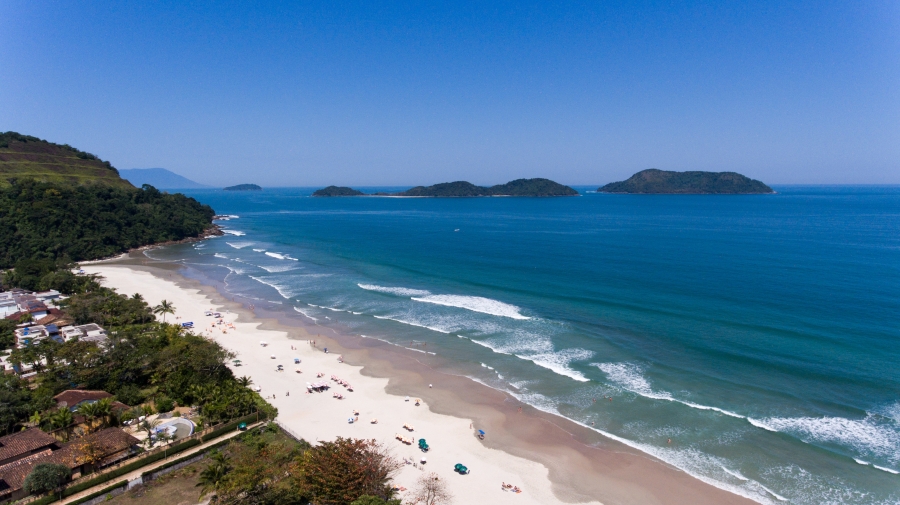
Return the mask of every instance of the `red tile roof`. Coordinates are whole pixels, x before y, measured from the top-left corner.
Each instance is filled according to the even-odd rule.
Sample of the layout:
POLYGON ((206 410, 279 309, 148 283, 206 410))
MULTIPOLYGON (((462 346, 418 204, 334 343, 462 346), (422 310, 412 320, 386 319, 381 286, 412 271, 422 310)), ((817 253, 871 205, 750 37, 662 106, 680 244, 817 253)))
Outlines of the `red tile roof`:
POLYGON ((57 443, 56 439, 39 429, 35 428, 31 428, 11 435, 0 437, 0 463, 4 463, 30 455, 32 452, 45 447, 55 446, 57 443))
POLYGON ((67 390, 53 397, 56 401, 58 405, 65 403, 65 406, 69 408, 73 407, 84 401, 96 401, 105 398, 113 397, 113 395, 105 391, 95 390, 67 390))

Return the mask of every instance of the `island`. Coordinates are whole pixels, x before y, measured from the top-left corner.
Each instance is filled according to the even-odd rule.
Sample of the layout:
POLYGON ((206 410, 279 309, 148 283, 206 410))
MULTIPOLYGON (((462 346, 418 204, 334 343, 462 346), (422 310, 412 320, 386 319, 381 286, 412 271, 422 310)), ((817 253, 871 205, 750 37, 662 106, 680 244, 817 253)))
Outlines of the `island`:
POLYGON ((241 184, 237 185, 224 188, 225 191, 261 191, 262 189, 261 187, 255 184, 241 184))
POLYGON ((733 172, 716 172, 694 171, 679 172, 654 169, 648 169, 637 173, 625 181, 614 182, 601 187, 597 191, 601 193, 650 194, 770 194, 775 193, 770 187, 760 181, 751 179, 743 175, 733 172))
MULTIPOLYGON (((415 197, 499 197, 503 196, 534 197, 578 196, 579 192, 569 187, 541 177, 532 179, 518 179, 505 184, 488 187, 478 186, 466 181, 460 181, 436 184, 431 186, 418 186, 402 192, 392 193, 378 192, 370 196, 415 197)), ((330 186, 315 192, 312 196, 359 196, 365 193, 350 188, 330 186)))
POLYGON ((357 196, 366 195, 362 192, 348 187, 340 187, 332 185, 322 189, 320 189, 312 193, 312 197, 336 197, 357 196))

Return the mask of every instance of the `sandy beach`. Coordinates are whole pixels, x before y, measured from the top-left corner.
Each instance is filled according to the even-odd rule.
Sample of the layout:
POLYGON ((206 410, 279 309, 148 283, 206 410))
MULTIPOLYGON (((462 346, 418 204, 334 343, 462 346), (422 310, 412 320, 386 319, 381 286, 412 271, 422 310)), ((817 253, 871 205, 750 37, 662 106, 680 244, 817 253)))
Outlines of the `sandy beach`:
POLYGON ((374 439, 389 447, 398 459, 408 461, 393 481, 409 489, 423 472, 432 470, 445 479, 458 504, 487 503, 722 504, 754 502, 714 487, 664 463, 575 424, 521 404, 502 393, 428 365, 428 354, 390 348, 377 340, 329 334, 331 330, 296 326, 254 314, 239 302, 228 300, 213 288, 180 276, 172 264, 141 265, 147 261, 138 251, 129 257, 83 265, 85 272, 103 276, 103 284, 125 294, 139 293, 152 305, 168 299, 176 308, 176 314, 167 316, 168 322, 194 322, 194 331, 214 339, 233 352, 242 363, 233 369, 236 376, 249 376, 265 398, 279 409, 278 421, 295 435, 312 442, 343 437, 374 439), (425 453, 394 438, 398 435, 416 440, 425 438, 431 450, 425 453), (307 383, 325 382, 332 386, 326 392, 307 394, 307 383), (219 311, 228 325, 214 325, 214 318, 204 314, 208 310, 219 311), (452 470, 457 462, 466 465, 472 472, 461 476, 452 470), (501 489, 503 482, 521 487, 521 494, 501 489), (352 385, 352 393, 332 379, 332 375, 352 385), (488 432, 483 441, 475 436, 478 428, 488 432), (348 423, 356 411, 359 421, 348 423))

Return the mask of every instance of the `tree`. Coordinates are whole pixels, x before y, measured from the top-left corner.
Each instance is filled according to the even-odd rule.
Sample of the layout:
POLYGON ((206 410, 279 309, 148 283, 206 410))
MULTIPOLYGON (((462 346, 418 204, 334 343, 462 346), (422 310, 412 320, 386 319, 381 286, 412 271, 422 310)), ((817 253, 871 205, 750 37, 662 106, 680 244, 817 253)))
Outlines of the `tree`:
POLYGON ((161 303, 153 308, 153 314, 162 314, 163 318, 164 323, 166 314, 174 314, 175 310, 174 305, 170 302, 166 300, 162 300, 161 303))
POLYGON ((301 488, 308 496, 311 501, 320 505, 344 505, 364 495, 374 496, 386 500, 392 498, 393 491, 388 481, 402 466, 396 459, 389 455, 385 448, 374 440, 347 439, 339 437, 333 442, 322 442, 304 453, 297 477, 301 488))
POLYGON ((250 378, 246 376, 242 376, 242 377, 236 379, 238 384, 242 387, 249 387, 254 382, 250 378))
POLYGON ((139 424, 139 429, 143 431, 147 432, 147 437, 145 441, 149 448, 153 446, 154 442, 153 438, 155 430, 160 423, 159 419, 149 420, 146 419, 139 424))
POLYGON ((87 429, 87 434, 95 430, 95 421, 99 414, 97 401, 92 403, 84 403, 79 406, 76 412, 84 418, 87 429))
POLYGON ((392 499, 386 500, 376 497, 368 495, 363 495, 356 500, 349 504, 352 505, 401 505, 401 500, 397 499, 392 499))
POLYGON ((200 498, 211 492, 215 492, 222 485, 232 468, 228 463, 227 457, 222 453, 214 450, 211 454, 211 463, 200 473, 196 487, 201 487, 201 491, 200 498))
POLYGON ((23 485, 23 489, 30 494, 39 494, 48 493, 56 490, 63 486, 68 480, 71 475, 71 470, 65 465, 59 464, 43 463, 37 465, 26 478, 23 485))
POLYGON ((50 420, 51 426, 55 429, 62 429, 66 441, 69 437, 69 427, 74 423, 74 417, 71 411, 64 407, 59 409, 50 416, 50 420))
POLYGON ((451 503, 453 498, 444 481, 440 479, 436 473, 432 472, 420 477, 417 481, 416 485, 411 494, 410 503, 414 505, 445 505, 451 503))

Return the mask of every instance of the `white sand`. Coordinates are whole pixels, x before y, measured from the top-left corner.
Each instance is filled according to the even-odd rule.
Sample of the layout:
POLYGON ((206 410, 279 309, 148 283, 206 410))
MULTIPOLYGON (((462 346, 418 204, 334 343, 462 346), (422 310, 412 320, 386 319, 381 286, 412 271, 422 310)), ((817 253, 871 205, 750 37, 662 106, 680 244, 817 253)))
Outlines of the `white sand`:
MULTIPOLYGON (((433 413, 425 404, 418 407, 404 398, 387 394, 384 390, 389 380, 366 377, 359 373, 360 367, 339 363, 335 354, 326 354, 302 341, 288 339, 286 332, 259 330, 259 323, 240 321, 236 314, 221 310, 223 316, 234 324, 235 329, 208 331, 214 318, 203 315, 205 311, 217 308, 207 296, 196 290, 182 289, 172 282, 122 266, 101 264, 84 265, 85 272, 101 274, 105 279, 103 284, 127 295, 140 293, 152 307, 164 299, 173 303, 176 309, 175 316, 167 315, 168 322, 195 322, 195 332, 210 336, 237 355, 244 365, 233 369, 236 376, 249 376, 261 389, 260 393, 279 409, 278 421, 295 434, 312 443, 343 437, 375 439, 388 447, 397 458, 418 461, 424 456, 428 459, 423 471, 434 471, 446 481, 456 504, 521 504, 528 503, 545 504, 564 503, 552 493, 547 468, 538 463, 483 446, 470 427, 471 421, 433 413), (393 437, 399 433, 407 437, 426 438, 431 450, 425 455, 414 445, 404 445, 393 437), (333 386, 325 393, 305 394, 306 383, 325 381, 333 386), (501 482, 512 483, 524 490, 519 494, 501 490, 501 482), (354 392, 350 392, 330 379, 333 374, 353 385, 354 392), (457 462, 470 468, 471 474, 460 476, 452 470, 457 462), (347 422, 354 410, 359 410, 359 422, 351 424, 347 422), (405 423, 413 424, 415 431, 410 433, 403 429, 405 423), (333 392, 342 393, 346 399, 339 400, 332 397, 333 392), (284 373, 274 371, 279 363, 285 367, 284 373), (299 366, 294 364, 294 357, 302 359, 299 366), (369 424, 371 418, 378 418, 378 424, 369 424), (316 379, 318 371, 325 374, 324 378, 316 379), (262 348, 260 341, 268 342, 268 346, 262 348)), ((423 470, 407 465, 394 478, 394 483, 412 489, 423 470)), ((402 499, 408 492, 397 495, 402 499)))

